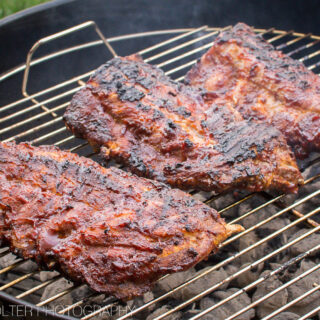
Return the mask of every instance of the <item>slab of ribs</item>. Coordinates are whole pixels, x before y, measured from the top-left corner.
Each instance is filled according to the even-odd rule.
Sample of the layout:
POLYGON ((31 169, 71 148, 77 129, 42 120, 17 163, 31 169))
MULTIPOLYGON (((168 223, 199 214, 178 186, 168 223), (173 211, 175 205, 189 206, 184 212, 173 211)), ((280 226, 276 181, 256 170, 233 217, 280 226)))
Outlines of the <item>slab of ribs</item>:
POLYGON ((305 158, 311 151, 320 151, 320 77, 306 68, 302 62, 293 59, 277 50, 260 36, 255 34, 253 29, 242 23, 238 23, 234 28, 220 33, 209 50, 192 69, 186 76, 186 83, 192 86, 199 86, 217 95, 218 99, 239 111, 244 118, 253 121, 264 121, 275 127, 282 132, 298 158, 305 158))
POLYGON ((216 104, 216 94, 174 82, 159 69, 144 62, 137 56, 115 58, 99 68, 91 77, 85 87, 75 94, 64 116, 67 127, 77 136, 88 140, 95 149, 100 149, 102 156, 107 159, 114 159, 123 164, 135 174, 157 180, 182 189, 196 189, 219 193, 234 189, 245 189, 250 191, 277 190, 293 193, 303 181, 294 157, 282 134, 268 123, 244 120, 241 114, 229 104, 216 104))
POLYGON ((167 186, 161 183, 141 178, 116 168, 106 169, 90 159, 50 146, 34 147, 28 144, 0 143, 0 235, 3 244, 9 245, 12 251, 25 259, 33 259, 46 269, 56 269, 77 283, 86 283, 94 290, 111 294, 119 298, 128 299, 148 291, 154 282, 163 275, 188 269, 217 250, 220 243, 234 232, 242 231, 242 226, 226 224, 216 211, 184 192, 167 186))

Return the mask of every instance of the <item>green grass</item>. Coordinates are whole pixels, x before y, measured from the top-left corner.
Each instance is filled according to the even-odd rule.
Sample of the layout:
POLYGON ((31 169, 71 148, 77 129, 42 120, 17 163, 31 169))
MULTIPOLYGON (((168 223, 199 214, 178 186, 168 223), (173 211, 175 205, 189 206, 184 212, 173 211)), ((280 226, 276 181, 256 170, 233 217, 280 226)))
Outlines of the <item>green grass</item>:
POLYGON ((6 16, 35 5, 49 1, 47 0, 0 0, 0 19, 6 16))

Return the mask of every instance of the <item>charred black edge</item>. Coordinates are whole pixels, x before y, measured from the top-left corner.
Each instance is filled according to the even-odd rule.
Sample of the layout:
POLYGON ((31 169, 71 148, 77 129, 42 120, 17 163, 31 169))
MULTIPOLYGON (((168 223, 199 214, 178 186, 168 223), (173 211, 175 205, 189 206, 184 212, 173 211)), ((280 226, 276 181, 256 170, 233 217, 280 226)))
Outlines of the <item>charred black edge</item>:
MULTIPOLYGON (((89 138, 84 130, 78 127, 74 124, 74 120, 72 114, 70 115, 68 111, 64 114, 63 119, 68 130, 72 132, 75 136, 83 139, 87 139, 89 143, 93 148, 95 152, 100 151, 100 155, 103 154, 104 145, 89 138)), ((124 61, 122 58, 114 58, 99 67, 91 77, 91 79, 97 78, 96 81, 103 82, 103 71, 111 66, 119 68, 124 61)), ((263 139, 260 141, 249 141, 249 144, 257 146, 260 152, 272 141, 277 139, 282 134, 277 129, 271 126, 267 125, 266 128, 273 133, 267 139, 263 139)), ((137 166, 132 165, 127 159, 123 159, 120 157, 114 158, 117 163, 123 164, 130 169, 130 171, 139 176, 147 177, 150 179, 154 179, 153 173, 149 172, 146 176, 147 169, 144 165, 141 171, 137 166)), ((131 72, 133 78, 137 77, 135 66, 141 62, 139 56, 131 56, 124 62, 128 63, 120 70, 124 72, 131 72), (132 65, 126 66, 129 62, 133 63, 134 67, 130 66, 132 65)), ((245 158, 243 159, 243 154, 241 154, 240 160, 246 160, 248 158, 254 158, 257 156, 252 153, 251 147, 246 143, 248 146, 248 150, 244 156, 245 158)), ((180 184, 173 185, 171 186, 187 191, 189 186, 184 186, 180 184)), ((250 181, 248 183, 235 185, 231 190, 246 187, 250 181)), ((160 71, 156 67, 143 63, 147 68, 151 67, 152 71, 160 71)), ((217 194, 223 193, 225 188, 221 187, 215 192, 217 194)), ((283 189, 284 192, 289 193, 295 193, 297 190, 283 189)), ((223 147, 226 143, 226 138, 219 142, 223 147)), ((237 156, 229 160, 232 162, 236 162, 239 156, 237 156)), ((202 190, 207 191, 211 191, 211 188, 199 188, 202 190)), ((250 121, 247 121, 250 128, 256 124, 250 125, 250 121)), ((117 90, 119 89, 115 84, 113 90, 117 90)), ((162 72, 160 76, 167 78, 162 72)), ((168 77, 170 83, 175 83, 168 77)), ((161 181, 168 184, 165 180, 159 180, 161 181)), ((233 141, 232 136, 229 141, 233 141)), ((224 154, 228 153, 221 150, 224 154)), ((297 185, 301 184, 299 181, 297 185)), ((87 88, 91 91, 90 87, 87 88)), ((230 136, 230 132, 229 134, 226 136, 230 136)))

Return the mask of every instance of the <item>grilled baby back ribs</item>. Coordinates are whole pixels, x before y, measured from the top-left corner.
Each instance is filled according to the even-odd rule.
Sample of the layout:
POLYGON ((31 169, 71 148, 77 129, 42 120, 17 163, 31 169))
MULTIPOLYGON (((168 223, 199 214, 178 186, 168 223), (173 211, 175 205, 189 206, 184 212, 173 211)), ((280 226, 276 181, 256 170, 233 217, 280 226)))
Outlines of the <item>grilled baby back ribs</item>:
POLYGON ((320 78, 308 69, 300 62, 293 59, 279 51, 275 50, 273 46, 264 41, 262 36, 256 35, 252 29, 241 22, 230 30, 222 32, 217 38, 210 49, 187 75, 186 83, 195 86, 203 87, 219 95, 232 105, 247 119, 264 120, 278 128, 285 136, 288 142, 292 146, 297 157, 303 158, 313 151, 320 151, 320 78))
POLYGON ((242 188, 252 191, 275 189, 287 192, 295 191, 302 179, 293 156, 280 132, 266 124, 244 121, 240 113, 227 105, 219 106, 214 103, 216 96, 175 82, 168 78, 160 69, 145 63, 135 56, 123 58, 115 58, 99 68, 90 79, 85 87, 74 96, 64 116, 67 127, 77 136, 87 139, 97 150, 101 147, 102 155, 106 158, 114 158, 128 167, 133 173, 160 181, 182 189, 195 188, 218 193, 235 188, 242 188))
POLYGON ((135 176, 115 168, 106 169, 89 159, 48 146, 34 147, 27 144, 0 143, 0 200, 3 224, 2 235, 13 251, 25 258, 34 258, 40 265, 55 267, 76 282, 87 283, 93 290, 109 293, 121 298, 129 298, 141 294, 150 289, 153 282, 165 274, 186 270, 208 256, 211 251, 216 251, 220 242, 225 239, 233 232, 243 230, 239 225, 227 225, 215 210, 194 199, 189 195, 179 190, 171 189, 163 184, 135 176))

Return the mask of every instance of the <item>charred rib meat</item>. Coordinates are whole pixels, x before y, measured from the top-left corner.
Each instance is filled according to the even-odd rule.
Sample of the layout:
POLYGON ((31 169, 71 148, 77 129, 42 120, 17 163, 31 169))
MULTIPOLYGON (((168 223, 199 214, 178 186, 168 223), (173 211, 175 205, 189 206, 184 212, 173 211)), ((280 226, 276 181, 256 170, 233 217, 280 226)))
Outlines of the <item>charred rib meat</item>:
POLYGON ((244 121, 241 114, 227 104, 220 106, 216 103, 216 96, 172 81, 159 69, 148 64, 134 56, 123 58, 115 58, 99 68, 90 79, 85 87, 74 96, 64 116, 67 127, 77 136, 87 139, 96 149, 101 148, 102 155, 106 158, 114 158, 129 167, 132 172, 184 189, 194 188, 218 193, 236 188, 242 188, 252 191, 275 189, 287 192, 295 191, 302 179, 293 156, 280 132, 266 124, 244 121))
POLYGON ((48 146, 36 147, 26 144, 0 143, 0 183, 1 235, 10 246, 13 251, 25 258, 34 258, 40 265, 54 267, 76 282, 87 283, 93 290, 109 293, 121 298, 130 298, 149 290, 153 282, 165 274, 186 270, 208 256, 211 251, 216 251, 220 242, 227 238, 231 233, 243 230, 239 225, 227 225, 215 210, 194 199, 189 195, 179 190, 171 189, 163 184, 135 176, 115 168, 106 169, 89 159, 48 146))
POLYGON ((265 120, 280 130, 285 136, 288 143, 292 146, 297 157, 303 158, 313 151, 320 151, 320 78, 307 68, 300 62, 293 59, 279 51, 275 50, 273 46, 264 41, 262 36, 256 35, 252 29, 241 22, 230 30, 222 32, 217 38, 210 49, 187 75, 186 83, 191 85, 205 88, 219 96, 241 113, 245 119, 265 120))

